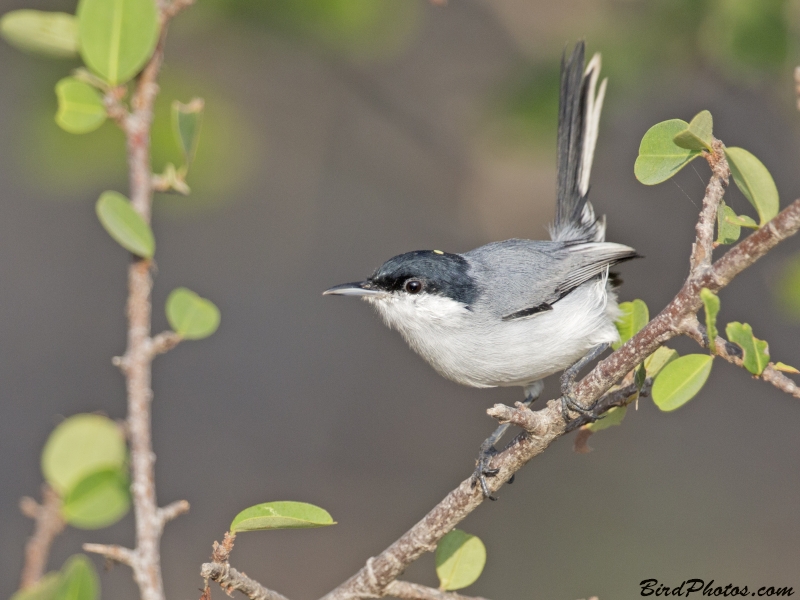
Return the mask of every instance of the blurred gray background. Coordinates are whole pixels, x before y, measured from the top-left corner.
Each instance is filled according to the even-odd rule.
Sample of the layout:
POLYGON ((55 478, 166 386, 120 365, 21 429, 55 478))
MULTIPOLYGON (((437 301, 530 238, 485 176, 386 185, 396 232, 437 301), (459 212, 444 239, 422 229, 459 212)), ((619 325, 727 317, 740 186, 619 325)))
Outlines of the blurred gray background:
MULTIPOLYGON (((591 200, 608 218, 608 239, 634 246, 646 259, 623 265, 621 299, 643 298, 655 315, 682 283, 708 168, 698 160, 671 181, 649 189, 634 180, 633 166, 642 134, 659 120, 712 111, 717 137, 758 155, 773 173, 785 206, 800 190, 800 124, 791 72, 798 60, 798 1, 694 0, 452 0, 444 7, 417 0, 200 0, 171 27, 154 155, 156 170, 176 156, 165 109, 173 98, 205 97, 207 112, 189 198, 157 196, 154 225, 158 246, 153 329, 164 330, 163 302, 171 289, 185 284, 221 307, 223 324, 213 338, 181 345, 154 363, 154 428, 159 502, 189 499, 192 512, 167 526, 162 546, 168 598, 190 600, 199 597, 199 569, 237 511, 268 500, 301 500, 327 507, 339 524, 327 529, 241 534, 231 564, 293 599, 316 598, 348 577, 406 530, 472 470, 479 445, 495 424, 484 412, 493 403, 521 400, 519 389, 473 390, 442 380, 361 302, 319 295, 328 286, 365 277, 392 254, 423 248, 462 252, 489 241, 513 237, 543 238, 553 214, 558 63, 563 47, 585 37, 590 51, 602 51, 609 88, 593 174, 591 200)), ((676 413, 662 414, 646 399, 622 423, 591 438, 592 454, 575 455, 569 435, 527 466, 496 502, 483 505, 460 526, 484 539, 489 556, 483 576, 463 592, 495 598, 637 598, 641 579, 656 578, 673 586, 690 577, 748 586, 799 585, 800 403, 720 361, 701 395, 676 413)), ((41 446, 62 417, 86 410, 124 417, 123 381, 109 359, 123 352, 126 253, 105 235, 94 214, 94 202, 103 189, 127 190, 122 138, 110 123, 87 136, 70 136, 55 126, 53 85, 78 64, 24 55, 4 43, 0 45, 0 462, 0 588, 7 598, 17 588, 24 542, 33 526, 16 508, 21 495, 39 496, 41 446)), ((797 314, 781 311, 774 290, 785 266, 800 250, 800 239, 791 239, 722 292, 722 321, 748 321, 778 361, 799 364, 797 314)), ((68 530, 54 545, 50 565, 54 570, 85 541, 133 544, 131 515, 107 530, 68 530)), ((133 600, 137 594, 128 569, 118 565, 101 574, 104 599, 133 600)), ((3 0, 2 11, 23 7, 74 12, 75 0, 3 0)), ((407 571, 406 579, 436 585, 430 554, 407 571)), ((726 199, 739 213, 750 210, 741 194, 731 189, 726 199)), ((675 342, 681 352, 700 351, 688 341, 675 342)))

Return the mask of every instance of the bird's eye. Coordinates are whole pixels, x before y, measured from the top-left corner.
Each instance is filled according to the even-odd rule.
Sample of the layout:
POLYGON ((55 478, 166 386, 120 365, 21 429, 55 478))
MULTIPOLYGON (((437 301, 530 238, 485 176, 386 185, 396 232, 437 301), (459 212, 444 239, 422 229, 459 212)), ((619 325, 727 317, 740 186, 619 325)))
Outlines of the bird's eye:
POLYGON ((410 279, 406 281, 404 288, 407 293, 412 294, 416 294, 422 291, 423 286, 422 282, 418 279, 410 279))

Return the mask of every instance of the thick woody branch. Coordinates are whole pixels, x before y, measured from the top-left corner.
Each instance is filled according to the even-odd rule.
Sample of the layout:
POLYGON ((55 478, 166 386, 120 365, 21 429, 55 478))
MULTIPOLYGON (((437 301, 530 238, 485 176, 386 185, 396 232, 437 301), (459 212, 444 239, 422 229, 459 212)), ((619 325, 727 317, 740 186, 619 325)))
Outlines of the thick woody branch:
POLYGON ((21 499, 20 508, 22 513, 35 521, 34 530, 25 547, 25 557, 20 584, 20 589, 30 588, 40 580, 46 569, 48 557, 53 540, 64 530, 65 523, 61 515, 61 500, 57 493, 45 483, 42 488, 42 504, 37 503, 34 499, 27 497, 21 499))

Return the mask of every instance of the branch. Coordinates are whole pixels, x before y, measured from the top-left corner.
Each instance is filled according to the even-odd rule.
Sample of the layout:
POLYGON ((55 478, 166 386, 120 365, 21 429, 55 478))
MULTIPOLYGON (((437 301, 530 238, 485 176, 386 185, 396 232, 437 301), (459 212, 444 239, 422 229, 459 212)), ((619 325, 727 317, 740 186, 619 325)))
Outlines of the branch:
POLYGON ((696 238, 690 260, 690 273, 693 275, 710 266, 713 252, 714 228, 717 212, 724 195, 725 189, 728 184, 730 171, 724 152, 724 145, 720 141, 715 139, 712 143, 713 153, 703 153, 712 171, 712 177, 707 185, 700 216, 696 225, 696 238))
MULTIPOLYGON (((765 369, 760 376, 753 376, 767 382, 788 394, 800 399, 800 389, 794 381, 779 371, 775 369, 772 362, 765 369)), ((744 369, 741 351, 738 347, 718 336, 715 341, 718 356, 730 363, 744 369)), ((684 327, 684 333, 706 349, 710 345, 705 328, 696 319, 688 320, 684 327)))
POLYGON ((20 584, 20 589, 30 588, 39 582, 46 569, 48 557, 53 540, 64 530, 65 522, 61 515, 61 500, 58 494, 48 485, 44 484, 42 488, 42 504, 37 503, 34 499, 27 497, 22 498, 20 502, 20 509, 22 513, 35 521, 34 530, 25 547, 25 557, 20 584))
POLYGON ((182 336, 173 331, 166 331, 157 335, 150 340, 150 351, 152 356, 164 353, 170 350, 179 344, 183 340, 182 336))
MULTIPOLYGON (((152 390, 151 381, 151 363, 156 354, 166 351, 180 341, 168 332, 151 339, 151 295, 152 289, 151 260, 135 258, 128 268, 128 290, 127 313, 128 325, 127 348, 123 357, 114 361, 122 370, 125 377, 128 404, 127 429, 130 445, 133 505, 135 518, 136 543, 135 550, 87 543, 84 548, 130 566, 139 589, 141 600, 165 600, 160 563, 160 541, 165 523, 188 510, 188 503, 181 501, 160 509, 156 498, 154 464, 155 458, 152 446, 151 415, 152 390)), ((125 132, 129 171, 131 205, 146 222, 150 223, 153 194, 150 149, 150 136, 154 113, 154 103, 159 90, 157 80, 163 60, 165 42, 170 19, 183 9, 192 4, 194 0, 158 0, 161 30, 156 49, 140 74, 131 101, 130 113, 122 104, 118 91, 110 90, 105 97, 106 109, 125 132)))
POLYGON ((82 547, 84 551, 100 555, 110 560, 133 567, 137 562, 137 555, 135 551, 118 545, 112 545, 85 543, 82 547))
POLYGON ((454 592, 450 592, 413 583, 395 580, 386 587, 386 595, 408 600, 486 600, 485 598, 479 597, 465 596, 454 592))
POLYGON ((210 579, 218 583, 230 595, 231 590, 237 590, 242 592, 252 600, 289 600, 279 593, 264 587, 256 581, 239 572, 227 563, 204 563, 201 568, 201 574, 206 580, 210 579))

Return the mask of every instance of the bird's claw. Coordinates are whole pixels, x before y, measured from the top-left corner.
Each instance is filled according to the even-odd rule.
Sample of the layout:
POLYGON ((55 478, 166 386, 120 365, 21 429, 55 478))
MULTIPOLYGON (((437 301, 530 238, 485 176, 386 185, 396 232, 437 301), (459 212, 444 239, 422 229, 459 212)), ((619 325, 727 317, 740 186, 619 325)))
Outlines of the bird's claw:
POLYGON ((485 477, 494 477, 499 473, 500 469, 496 468, 490 468, 489 464, 492 458, 497 454, 497 450, 492 446, 488 448, 482 447, 479 457, 476 463, 476 467, 472 475, 472 488, 479 484, 484 497, 493 501, 497 501, 496 497, 492 495, 485 477))

